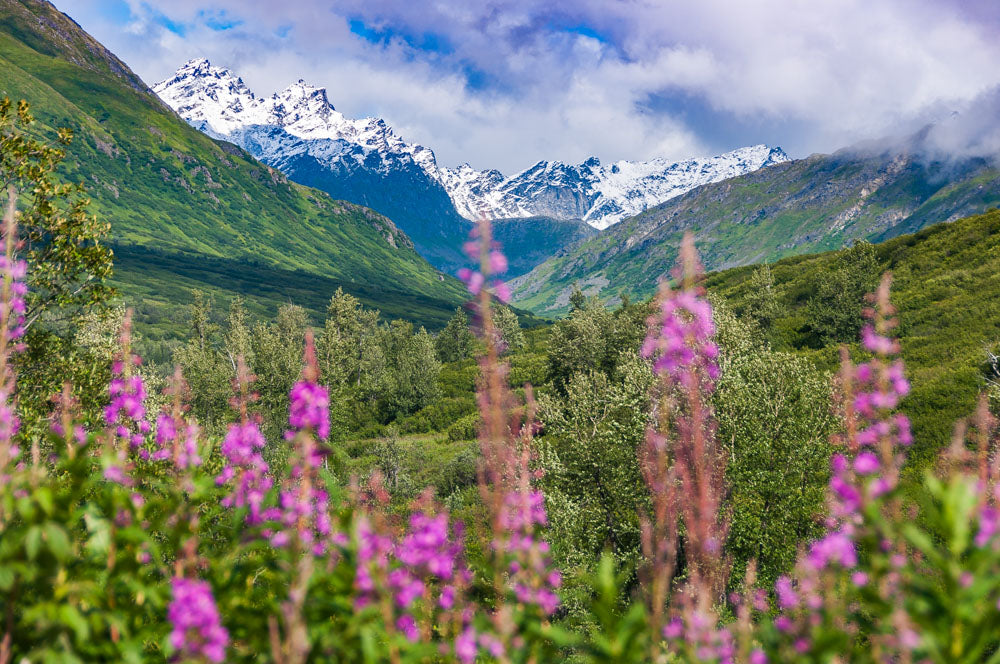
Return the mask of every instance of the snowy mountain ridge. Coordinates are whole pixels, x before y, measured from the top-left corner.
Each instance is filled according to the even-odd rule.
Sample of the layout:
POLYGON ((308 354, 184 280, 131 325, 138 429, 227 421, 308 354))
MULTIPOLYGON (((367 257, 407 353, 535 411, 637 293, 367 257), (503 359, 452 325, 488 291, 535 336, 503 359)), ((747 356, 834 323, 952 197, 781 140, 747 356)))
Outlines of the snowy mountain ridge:
POLYGON ((174 76, 153 86, 153 90, 189 124, 213 137, 235 143, 269 165, 282 170, 307 156, 334 172, 349 174, 362 170, 389 173, 399 170, 423 171, 427 178, 444 189, 460 216, 474 221, 482 216, 493 219, 545 216, 561 219, 581 219, 601 229, 701 185, 731 178, 789 159, 781 149, 759 145, 743 148, 715 157, 690 159, 678 162, 661 159, 645 161, 620 161, 603 166, 595 157, 577 165, 543 161, 507 178, 497 170, 478 171, 467 164, 454 168, 439 166, 431 149, 403 141, 381 118, 348 119, 329 102, 325 89, 309 85, 301 80, 268 97, 257 97, 234 72, 200 57, 181 65, 174 76))

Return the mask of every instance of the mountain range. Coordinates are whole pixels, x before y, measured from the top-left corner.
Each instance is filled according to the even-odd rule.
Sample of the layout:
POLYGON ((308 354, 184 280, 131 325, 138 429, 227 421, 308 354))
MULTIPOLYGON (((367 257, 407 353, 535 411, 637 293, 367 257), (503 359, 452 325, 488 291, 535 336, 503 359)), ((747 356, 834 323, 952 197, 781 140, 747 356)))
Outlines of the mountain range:
POLYGON ((753 146, 705 159, 625 161, 604 165, 594 158, 577 165, 543 161, 509 177, 495 170, 440 166, 432 150, 403 140, 381 118, 349 119, 335 109, 324 90, 300 81, 269 97, 256 97, 233 71, 194 59, 152 90, 125 64, 45 0, 0 0, 0 94, 30 100, 42 133, 66 126, 76 134, 61 173, 68 180, 86 182, 94 210, 111 223, 117 283, 152 337, 175 334, 195 288, 226 301, 239 292, 254 310, 269 311, 286 302, 302 304, 317 318, 338 286, 388 315, 439 328, 467 295, 449 272, 466 261, 459 249, 477 215, 494 219, 494 234, 510 255, 515 302, 547 317, 565 312, 574 287, 613 304, 620 296, 645 297, 670 270, 682 234, 693 232, 707 269, 714 270, 839 248, 860 239, 879 241, 980 212, 1000 204, 1000 173, 991 159, 942 156, 929 139, 932 128, 904 139, 875 142, 792 161, 778 148, 753 146))
POLYGON ((652 295, 674 263, 680 240, 687 231, 693 233, 706 270, 714 270, 775 260, 787 256, 838 249, 862 238, 875 242, 913 232, 931 224, 981 213, 1000 204, 1000 171, 993 160, 982 158, 932 159, 928 129, 903 139, 872 142, 829 154, 820 154, 779 164, 718 183, 705 185, 624 221, 591 238, 579 242, 512 282, 515 302, 544 315, 566 312, 573 288, 614 303, 623 294, 638 298, 652 295))
MULTIPOLYGON (((419 251, 439 267, 450 268, 462 263, 457 249, 470 228, 468 222, 484 217, 496 220, 529 218, 584 222, 599 230, 703 184, 715 182, 789 160, 782 150, 759 145, 740 149, 715 157, 683 160, 620 161, 605 166, 595 157, 577 165, 545 160, 509 177, 496 170, 477 170, 466 164, 453 169, 439 164, 432 149, 403 141, 382 118, 349 119, 331 105, 325 89, 299 81, 268 97, 257 97, 235 72, 200 58, 184 63, 173 76, 153 86, 156 93, 194 127, 215 138, 233 142, 292 179, 324 190, 334 196, 372 207, 393 219, 413 238, 419 251)), ((549 241, 532 235, 534 224, 513 225, 528 234, 523 243, 542 247, 541 253, 550 255, 587 233, 571 224, 557 225, 569 233, 549 241)), ((522 266, 514 264, 515 275, 522 266)))

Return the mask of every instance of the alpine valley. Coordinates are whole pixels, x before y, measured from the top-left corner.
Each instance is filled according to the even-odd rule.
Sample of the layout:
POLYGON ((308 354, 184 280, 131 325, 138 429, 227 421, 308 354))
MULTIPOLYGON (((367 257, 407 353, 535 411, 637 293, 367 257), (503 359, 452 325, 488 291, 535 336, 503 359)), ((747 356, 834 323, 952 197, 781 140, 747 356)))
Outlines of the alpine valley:
POLYGON ((186 62, 172 77, 153 86, 156 93, 194 127, 215 138, 233 142, 297 182, 316 187, 338 198, 369 206, 394 220, 413 240, 418 251, 441 269, 452 269, 466 262, 459 249, 474 221, 484 217, 498 222, 498 235, 504 239, 512 257, 511 274, 518 275, 574 241, 593 235, 591 228, 602 229, 699 186, 737 176, 789 160, 781 149, 759 145, 740 149, 715 157, 683 160, 620 161, 606 166, 594 157, 577 166, 545 160, 509 177, 496 170, 479 171, 466 164, 453 168, 439 165, 431 149, 404 141, 380 118, 348 119, 334 108, 325 90, 300 81, 268 97, 257 97, 234 72, 199 58, 186 62), (533 248, 531 253, 515 251, 523 246, 533 248), (530 223, 509 222, 529 218, 530 223))

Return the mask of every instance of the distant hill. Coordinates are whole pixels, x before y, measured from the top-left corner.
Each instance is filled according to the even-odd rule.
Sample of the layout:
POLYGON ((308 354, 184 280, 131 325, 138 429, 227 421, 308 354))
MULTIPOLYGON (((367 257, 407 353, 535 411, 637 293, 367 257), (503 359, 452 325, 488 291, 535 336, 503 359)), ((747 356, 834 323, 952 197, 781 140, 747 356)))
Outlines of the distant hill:
POLYGON ((550 259, 513 283, 516 303, 546 316, 565 312, 575 283, 588 294, 614 301, 622 292, 637 297, 652 295, 658 282, 672 267, 682 234, 693 231, 707 269, 718 269, 773 260, 792 255, 837 249, 859 238, 877 241, 914 231, 930 224, 980 213, 1000 203, 1000 170, 980 158, 944 163, 924 158, 920 135, 903 142, 890 142, 882 147, 861 147, 778 164, 694 190, 619 223, 550 259))
POLYGON ((61 173, 68 180, 86 182, 94 211, 112 224, 112 241, 118 255, 115 279, 151 335, 171 334, 185 324, 184 304, 190 301, 192 289, 206 290, 224 301, 237 292, 246 295, 253 310, 272 312, 282 302, 304 303, 316 317, 321 316, 329 297, 339 285, 390 317, 407 318, 432 328, 441 327, 467 295, 458 280, 435 269, 414 250, 413 241, 387 217, 359 205, 335 200, 326 193, 290 182, 283 173, 261 163, 237 146, 209 138, 180 119, 127 66, 48 2, 41 0, 0 0, 0 95, 26 99, 45 128, 70 127, 76 135, 61 173))
MULTIPOLYGON (((892 302, 898 309, 902 353, 913 389, 900 408, 912 418, 917 446, 908 456, 914 469, 931 462, 936 452, 949 441, 955 421, 972 413, 978 393, 985 388, 986 348, 1000 346, 1000 211, 992 210, 984 214, 931 226, 913 234, 905 235, 874 245, 880 268, 893 273, 892 302)), ((836 268, 838 252, 782 259, 771 266, 777 295, 783 312, 773 325, 772 340, 777 349, 801 351, 832 370, 836 370, 838 351, 836 344, 821 346, 810 329, 809 299, 836 268)), ((752 289, 750 278, 756 267, 747 266, 710 274, 705 282, 709 290, 727 299, 738 312, 744 310, 752 289)))

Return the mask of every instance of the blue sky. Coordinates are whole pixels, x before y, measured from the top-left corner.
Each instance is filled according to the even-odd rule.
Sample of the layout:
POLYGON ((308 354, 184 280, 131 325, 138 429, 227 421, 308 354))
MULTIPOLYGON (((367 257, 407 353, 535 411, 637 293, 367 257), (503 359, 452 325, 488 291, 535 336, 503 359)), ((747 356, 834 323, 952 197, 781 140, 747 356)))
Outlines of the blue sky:
POLYGON ((794 156, 831 151, 861 140, 911 131, 956 111, 980 120, 990 117, 1000 75, 1000 3, 989 0, 659 0, 429 0, 56 0, 56 4, 115 52, 150 84, 167 77, 185 60, 200 56, 237 71, 257 94, 269 94, 300 78, 328 88, 331 101, 348 116, 376 115, 385 118, 404 138, 432 147, 443 164, 495 167, 510 174, 542 158, 578 162, 594 154, 604 161, 712 154, 754 143, 778 144, 794 156))

